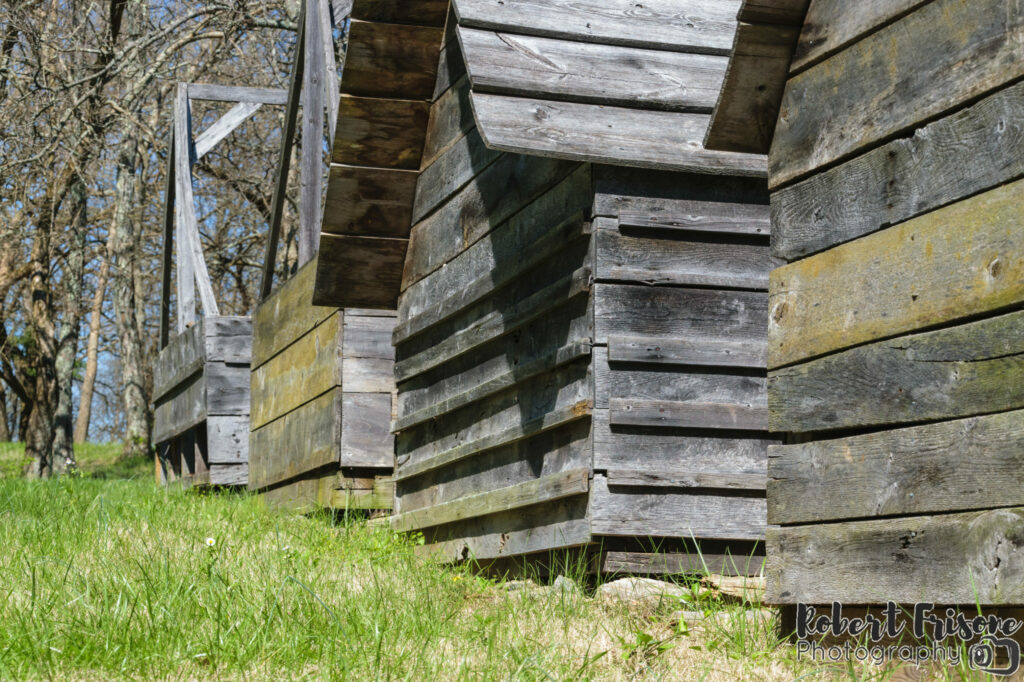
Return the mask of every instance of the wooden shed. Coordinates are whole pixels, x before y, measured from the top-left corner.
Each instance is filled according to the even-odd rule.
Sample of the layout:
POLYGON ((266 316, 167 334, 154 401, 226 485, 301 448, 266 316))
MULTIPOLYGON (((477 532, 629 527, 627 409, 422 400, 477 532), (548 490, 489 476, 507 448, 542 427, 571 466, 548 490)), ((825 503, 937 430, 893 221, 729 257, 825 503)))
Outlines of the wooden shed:
POLYGON ((169 339, 168 345, 162 349, 154 367, 154 415, 153 438, 157 451, 157 478, 163 482, 179 482, 189 485, 233 486, 246 484, 248 471, 249 389, 248 379, 252 330, 249 317, 209 316, 198 319, 197 323, 169 339))
POLYGON ((390 338, 395 322, 395 312, 311 305, 317 261, 313 259, 261 304, 253 315, 252 400, 249 489, 259 491, 270 504, 303 509, 315 508, 384 510, 392 507, 391 475, 394 461, 393 437, 389 430, 394 403, 393 350, 390 338))
POLYGON ((593 556, 593 570, 756 572, 761 569, 767 436, 766 350, 769 219, 765 156, 708 151, 701 144, 726 70, 739 2, 650 1, 642 12, 624 11, 621 2, 553 3, 464 0, 408 3, 355 1, 313 302, 337 306, 397 307, 395 376, 397 380, 395 529, 423 532, 427 549, 447 560, 493 560, 577 547, 593 556))
POLYGON ((707 144, 718 149, 769 152, 773 254, 789 263, 771 272, 768 399, 770 427, 790 442, 769 449, 767 599, 780 604, 919 602, 983 606, 1024 604, 1024 363, 1024 5, 1002 0, 912 0, 854 3, 837 0, 746 2, 734 57, 707 144))

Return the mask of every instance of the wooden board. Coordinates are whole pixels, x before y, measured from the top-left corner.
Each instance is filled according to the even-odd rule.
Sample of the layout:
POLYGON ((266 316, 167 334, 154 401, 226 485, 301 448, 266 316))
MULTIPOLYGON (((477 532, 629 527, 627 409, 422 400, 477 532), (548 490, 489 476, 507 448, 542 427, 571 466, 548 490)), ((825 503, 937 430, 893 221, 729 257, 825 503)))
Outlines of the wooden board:
POLYGON ((339 117, 333 146, 332 163, 339 164, 411 170, 419 170, 430 106, 427 102, 402 99, 387 99, 342 95, 339 101, 339 117))
POLYGON ((330 317, 252 373, 251 378, 252 403, 250 427, 254 430, 342 384, 341 350, 342 336, 342 320, 340 314, 330 317))
POLYGON ((792 25, 799 26, 804 22, 804 18, 811 0, 744 0, 738 14, 738 20, 745 22, 792 25))
POLYGON ((1024 583, 1019 578, 1024 572, 1024 552, 1019 551, 1024 510, 1018 507, 978 512, 795 527, 768 527, 765 603, 777 604, 808 603, 880 604, 890 600, 900 603, 1007 605, 1024 603, 1024 583))
POLYGON ((798 44, 793 54, 792 67, 793 71, 801 71, 897 19, 931 0, 860 0, 856 11, 851 11, 848 3, 841 0, 818 0, 809 4, 798 44))
POLYGON ((313 294, 313 305, 378 308, 392 310, 396 309, 408 240, 402 239, 322 234, 320 244, 320 256, 318 260, 316 288, 313 294))
POLYGON ((393 486, 387 476, 381 475, 370 478, 349 479, 336 470, 309 475, 263 491, 260 495, 260 501, 270 507, 287 510, 297 513, 307 513, 326 508, 340 511, 364 509, 369 510, 390 510, 393 486))
POLYGON ((411 226, 412 204, 418 173, 412 170, 369 168, 332 164, 329 179, 321 229, 327 233, 407 238, 411 226))
POLYGON ((350 393, 346 391, 343 395, 341 418, 340 464, 344 467, 363 467, 389 469, 394 468, 394 437, 390 431, 393 399, 391 393, 350 393))
POLYGON ((418 221, 470 181, 501 156, 501 152, 487 148, 482 139, 474 128, 451 144, 447 150, 421 172, 417 183, 413 208, 413 220, 418 221))
POLYGON ((248 463, 219 463, 217 464, 211 464, 205 478, 205 483, 212 486, 246 486, 248 477, 248 463))
POLYGON ((684 337, 694 334, 729 336, 735 340, 763 338, 768 316, 768 296, 761 292, 735 291, 721 291, 676 287, 653 287, 599 283, 594 285, 595 307, 595 343, 607 344, 609 336, 640 335, 647 337, 684 337))
POLYGON ((460 27, 458 34, 474 92, 490 92, 549 99, 586 102, 671 111, 711 112, 720 90, 728 59, 723 56, 645 49, 615 45, 580 42, 460 27))
POLYGON ((362 358, 394 361, 395 352, 391 342, 391 337, 396 321, 395 315, 381 316, 371 316, 363 314, 358 309, 348 308, 344 314, 343 353, 344 359, 353 359, 362 358))
POLYGON ((773 193, 772 200, 773 231, 772 244, 774 254, 791 261, 903 221, 990 188, 1024 177, 1024 84, 1017 84, 999 91, 970 106, 918 129, 913 136, 897 139, 817 175, 773 193))
POLYGON ((206 433, 208 460, 211 465, 220 464, 234 464, 248 462, 249 438, 249 420, 247 415, 243 416, 208 416, 206 423, 206 433))
POLYGON ((799 26, 740 22, 738 27, 734 49, 704 142, 706 149, 755 154, 766 154, 770 147, 783 96, 792 53, 799 33, 799 26))
POLYGON ((765 406, 744 404, 622 399, 609 400, 609 420, 612 425, 682 428, 692 428, 763 431, 768 429, 768 412, 765 406))
POLYGON ((713 554, 703 551, 699 553, 657 552, 646 553, 642 552, 607 551, 596 557, 597 565, 596 572, 607 574, 619 573, 628 575, 647 574, 655 575, 693 573, 701 574, 712 573, 723 575, 740 575, 755 576, 760 574, 763 568, 764 560, 763 554, 748 556, 739 553, 729 554, 713 554))
POLYGON ((615 0, 588 0, 581 2, 570 0, 518 0, 512 3, 501 0, 457 0, 454 4, 461 26, 473 27, 586 42, 637 46, 666 50, 727 55, 731 45, 739 0, 690 0, 682 7, 677 0, 644 0, 642 12, 615 0))
POLYGON ((1020 311, 941 330, 869 344, 773 372, 769 380, 769 402, 773 432, 800 432, 930 421, 1024 408, 1024 312, 1020 311))
POLYGON ((658 238, 664 234, 625 228, 615 225, 605 229, 595 229, 595 278, 599 281, 619 281, 640 282, 650 285, 685 285, 768 290, 768 271, 785 263, 772 257, 767 244, 729 243, 721 238, 711 240, 658 238))
POLYGON ((729 338, 695 334, 684 338, 652 338, 621 336, 609 336, 608 341, 609 362, 622 363, 646 363, 674 365, 765 368, 767 360, 767 340, 758 341, 752 340, 735 341, 729 338))
POLYGON ((448 10, 449 0, 418 0, 412 3, 405 0, 354 0, 352 4, 351 17, 356 20, 420 25, 429 26, 443 26, 448 10))
POLYGON ((313 262, 305 264, 287 281, 258 306, 253 316, 253 335, 252 368, 257 368, 328 317, 338 312, 338 308, 325 306, 312 306, 311 301, 317 266, 315 257, 313 262))
POLYGON ((1000 309, 1024 300, 1024 225, 1020 207, 1024 181, 1018 181, 775 270, 771 276, 769 336, 769 366, 773 368, 865 342, 1000 309))
POLYGON ((471 98, 479 129, 489 147, 505 151, 581 161, 710 174, 764 177, 766 170, 765 159, 761 156, 704 150, 703 141, 710 119, 708 114, 668 112, 545 100, 474 92, 471 98))
POLYGON ((205 339, 202 321, 181 333, 172 335, 167 346, 160 351, 153 367, 153 399, 156 403, 202 369, 205 363, 205 339))
POLYGON ((207 362, 225 362, 231 364, 250 364, 252 355, 252 322, 249 316, 226 316, 212 317, 208 316, 204 320, 203 326, 205 337, 205 355, 207 362))
POLYGON ((758 540, 764 537, 766 512, 764 498, 747 494, 672 492, 668 490, 609 485, 610 481, 603 475, 595 474, 592 484, 591 502, 592 532, 596 535, 652 537, 677 537, 690 539, 711 538, 725 540, 758 540))
POLYGON ((279 419, 253 429, 250 436, 250 475, 248 483, 249 490, 259 490, 271 485, 288 480, 331 464, 339 464, 342 435, 340 431, 343 417, 343 397, 340 388, 335 388, 306 403, 279 419))
POLYGON ((175 436, 179 435, 202 422, 206 417, 206 382, 204 374, 196 373, 189 381, 180 384, 172 391, 166 394, 162 400, 156 404, 154 411, 153 442, 162 443, 175 436))
POLYGON ((206 412, 210 415, 248 415, 250 408, 250 369, 248 364, 234 365, 223 363, 206 363, 204 370, 204 376, 206 388, 206 412))
POLYGON ((771 187, 778 187, 902 133, 1020 77, 1024 48, 1024 11, 1017 2, 1008 6, 1005 0, 935 0, 788 81, 769 159, 771 187))
POLYGON ((434 89, 439 50, 442 44, 443 28, 368 22, 354 19, 350 22, 347 51, 341 86, 342 93, 367 97, 389 97, 416 100, 428 100, 434 89))
POLYGON ((438 94, 431 105, 421 164, 421 169, 426 169, 443 153, 463 135, 475 126, 472 110, 469 99, 469 83, 467 78, 460 78, 454 85, 442 93, 438 94))
POLYGON ((771 524, 813 523, 836 520, 973 510, 1024 504, 1024 409, 1009 412, 834 439, 769 448, 768 518, 771 524))

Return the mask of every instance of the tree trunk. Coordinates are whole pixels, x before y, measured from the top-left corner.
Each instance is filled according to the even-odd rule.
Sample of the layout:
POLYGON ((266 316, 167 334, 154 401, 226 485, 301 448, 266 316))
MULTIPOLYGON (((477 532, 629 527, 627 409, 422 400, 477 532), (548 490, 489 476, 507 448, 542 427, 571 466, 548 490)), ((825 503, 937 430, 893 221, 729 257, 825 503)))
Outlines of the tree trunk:
POLYGON ((7 397, 7 390, 4 388, 0 388, 0 442, 7 442, 11 441, 11 431, 9 423, 7 397))
POLYGON ((144 345, 140 331, 142 327, 137 312, 136 274, 138 270, 140 250, 139 227, 132 219, 131 208, 138 180, 136 173, 139 156, 136 139, 129 134, 124 140, 118 159, 114 214, 108 238, 108 259, 110 263, 116 326, 121 348, 120 358, 126 426, 124 455, 129 457, 150 455, 149 416, 144 345))
POLYGON ((74 443, 79 444, 87 441, 91 415, 91 409, 98 370, 98 350, 102 311, 104 301, 109 270, 109 260, 101 255, 102 261, 90 313, 90 323, 87 346, 85 371, 80 392, 80 401, 74 433, 74 443))

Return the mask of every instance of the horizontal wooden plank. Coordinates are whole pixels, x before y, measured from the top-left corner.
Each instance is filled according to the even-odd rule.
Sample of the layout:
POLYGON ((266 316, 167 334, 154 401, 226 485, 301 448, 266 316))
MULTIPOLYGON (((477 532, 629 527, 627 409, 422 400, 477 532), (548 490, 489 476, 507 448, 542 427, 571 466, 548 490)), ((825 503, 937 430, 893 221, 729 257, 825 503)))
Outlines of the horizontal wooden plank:
POLYGON ((589 483, 589 468, 580 468, 491 491, 470 495, 432 507, 396 515, 391 518, 391 527, 398 531, 407 531, 439 525, 552 501, 588 492, 589 483))
POLYGON ((632 469, 657 474, 684 472, 716 472, 747 473, 765 475, 768 446, 780 442, 779 438, 773 438, 758 432, 693 429, 671 430, 658 427, 610 426, 608 409, 594 409, 593 414, 594 468, 599 470, 632 469))
POLYGON ((654 287, 596 283, 594 287, 595 305, 595 344, 607 343, 609 336, 641 336, 651 338, 686 338, 696 335, 729 337, 736 341, 763 339, 768 320, 768 296, 761 292, 739 291, 721 291, 676 287, 654 287))
POLYGON ((345 312, 343 326, 343 354, 346 359, 365 358, 388 360, 394 361, 395 353, 390 339, 397 320, 394 316, 371 316, 359 314, 358 309, 348 308, 345 312))
POLYGON ((560 279, 510 307, 502 307, 479 318, 471 324, 448 336, 438 343, 427 348, 396 363, 394 370, 397 381, 405 381, 479 348, 484 344, 506 335, 514 333, 543 315, 549 314, 554 307, 562 305, 582 294, 588 293, 591 288, 591 274, 588 268, 579 268, 568 277, 560 279))
POLYGON ((207 455, 210 464, 231 464, 248 462, 249 438, 249 419, 247 414, 243 416, 209 416, 206 421, 207 455))
POLYGON ((313 474, 261 492, 260 502, 277 509, 284 509, 298 513, 308 513, 318 509, 351 510, 359 509, 378 510, 388 510, 391 506, 393 486, 387 476, 378 476, 372 479, 371 487, 366 487, 366 479, 348 479, 341 472, 332 471, 325 473, 313 474), (354 483, 360 487, 350 487, 354 483))
POLYGON ((251 428, 255 430, 342 384, 342 322, 340 314, 328 318, 266 363, 252 372, 251 379, 252 402, 251 413, 251 428))
POLYGON ((276 89, 221 85, 221 84, 188 83, 187 90, 189 99, 196 100, 206 100, 226 102, 234 102, 259 103, 277 105, 287 105, 288 92, 284 89, 276 89))
POLYGON ((257 368, 331 315, 340 314, 337 307, 311 305, 317 265, 315 256, 313 261, 300 267, 296 273, 258 306, 253 316, 253 335, 252 368, 257 368))
POLYGON ((1015 411, 835 439, 772 447, 769 451, 769 522, 773 524, 814 523, 836 520, 951 512, 1024 505, 1024 409, 1015 411))
POLYGON ((666 50, 727 55, 730 48, 740 0, 691 0, 682 6, 675 0, 645 0, 642 12, 615 0, 589 0, 582 2, 567 0, 518 0, 514 2, 499 0, 458 0, 454 3, 460 25, 515 33, 546 36, 575 41, 637 46, 666 50))
POLYGON ((708 114, 654 111, 571 102, 561 102, 474 92, 471 97, 479 129, 488 146, 505 151, 579 161, 711 174, 762 177, 767 173, 764 156, 705 150, 703 141, 710 119, 708 114))
POLYGON ((906 336, 862 346, 773 372, 769 379, 770 427, 777 432, 802 432, 920 422, 996 412, 1024 407, 1024 311, 1017 312, 927 333, 906 336))
POLYGON ((446 23, 445 30, 444 46, 440 52, 437 77, 433 98, 435 103, 442 94, 450 88, 465 75, 465 61, 462 57, 457 38, 456 31, 457 24, 453 12, 446 23))
POLYGON ((332 155, 332 163, 394 169, 419 170, 429 112, 429 104, 423 101, 362 97, 342 95, 339 101, 339 114, 332 155))
POLYGON ((941 604, 1004 605, 1024 603, 1024 584, 1018 578, 1024 571, 1024 554, 1018 550, 1020 530, 1024 521, 1024 509, 1018 507, 977 512, 794 527, 768 527, 765 603, 779 604, 808 603, 880 604, 890 600, 899 603, 931 602, 941 604))
POLYGON ((458 34, 474 92, 488 92, 548 99, 595 103, 671 111, 712 112, 728 62, 728 57, 572 41, 460 27, 458 34))
POLYGON ((208 415, 230 416, 248 415, 250 410, 250 369, 247 364, 239 365, 232 365, 224 363, 209 363, 205 365, 204 371, 206 390, 206 411, 208 415))
POLYGON ((179 384, 175 389, 164 395, 154 408, 154 419, 152 439, 155 443, 162 443, 178 435, 199 424, 206 419, 206 379, 202 373, 196 373, 187 382, 179 384))
POLYGON ((248 464, 244 462, 237 463, 211 463, 206 477, 206 484, 213 486, 246 486, 248 478, 248 464))
POLYGON ((670 552, 636 552, 606 551, 598 556, 598 572, 606 574, 659 574, 676 575, 686 573, 757 576, 762 573, 764 561, 764 554, 747 555, 741 552, 730 554, 713 554, 705 551, 688 553, 670 552))
POLYGON ((789 25, 798 27, 803 24, 810 0, 744 0, 737 14, 739 21, 789 25))
POLYGON ((394 310, 397 305, 403 267, 409 240, 402 239, 336 235, 321 233, 316 284, 313 294, 313 305, 332 305, 342 307, 361 307, 394 310))
POLYGON ((451 449, 420 459, 412 459, 408 454, 399 456, 397 460, 399 464, 394 477, 396 481, 404 481, 490 450, 509 445, 534 435, 548 431, 588 416, 592 409, 592 401, 581 401, 566 407, 552 410, 534 418, 515 424, 504 430, 459 445, 451 449))
POLYGON ((226 362, 232 364, 250 364, 252 353, 252 319, 248 316, 206 316, 203 321, 205 353, 207 362, 226 362))
POLYGON ((776 192, 772 195, 773 253, 790 261, 853 239, 1024 176, 1024 84, 1018 84, 996 92, 977 103, 918 129, 912 136, 900 138, 814 176, 776 192))
POLYGON ((358 357, 344 357, 342 361, 342 385, 347 393, 392 393, 395 389, 395 380, 393 372, 393 359, 358 357))
POLYGON ((768 407, 753 405, 691 402, 672 401, 635 400, 618 398, 610 400, 609 411, 609 419, 611 424, 657 427, 754 430, 768 430, 768 407))
POLYGON ((589 355, 591 351, 590 340, 579 340, 567 344, 551 353, 544 355, 524 364, 518 365, 512 370, 496 376, 463 392, 419 410, 410 414, 400 414, 394 423, 393 430, 401 431, 420 423, 437 417, 487 397, 560 366, 589 355))
POLYGON ((655 232, 631 230, 616 225, 613 229, 595 229, 595 280, 607 281, 641 282, 648 285, 667 284, 768 290, 768 271, 785 263, 773 257, 767 244, 729 243, 722 239, 665 239, 655 232))
POLYGON ((998 188, 773 271, 770 285, 769 366, 774 368, 858 344, 997 310, 1024 300, 1024 224, 1019 204, 1024 180, 998 188))
POLYGON ((510 218, 576 169, 578 164, 535 157, 506 155, 493 163, 437 210, 413 228, 410 239, 410 253, 405 266, 402 283, 403 291, 436 270, 510 218))
POLYGON ((488 166, 500 157, 503 153, 488 148, 474 128, 456 141, 430 165, 424 168, 417 183, 413 211, 413 220, 418 221, 468 183, 488 166))
POLYGON ((412 224, 411 209, 418 175, 417 171, 388 168, 371 168, 331 164, 321 230, 327 233, 407 238, 412 224))
POLYGON ((439 52, 442 42, 443 28, 351 20, 349 28, 347 50, 341 85, 341 93, 371 97, 389 97, 414 100, 428 100, 433 93, 439 52))
POLYGON ((343 415, 341 388, 335 388, 289 412, 281 418, 262 426, 254 428, 250 435, 250 476, 248 485, 250 490, 259 490, 284 481, 295 478, 328 465, 340 463, 341 431, 343 415))
POLYGON ((619 486, 669 488, 725 489, 736 490, 765 490, 767 478, 765 475, 744 473, 714 473, 692 472, 654 473, 636 470, 608 470, 606 474, 608 486, 619 486))
POLYGON ((652 491, 641 488, 628 490, 618 487, 614 490, 609 488, 608 479, 604 475, 595 474, 592 485, 591 499, 592 531, 595 535, 654 537, 676 537, 690 539, 753 540, 763 539, 766 525, 765 498, 723 491, 717 494, 687 493, 671 493, 664 489, 652 491))
POLYGON ((431 105, 428 125, 426 131, 423 153, 421 163, 421 169, 426 169, 461 137, 475 126, 473 115, 469 99, 469 80, 463 76, 449 88, 435 95, 435 99, 431 105))
POLYGON ((346 391, 343 395, 343 401, 341 413, 341 441, 340 462, 343 467, 365 467, 386 469, 390 471, 394 466, 394 438, 390 431, 390 426, 392 417, 393 399, 391 393, 350 393, 346 391))
POLYGON ((768 153, 784 94, 791 58, 800 31, 799 26, 740 22, 737 30, 733 54, 703 143, 707 149, 760 155, 768 153))
POLYGON ((695 335, 684 338, 653 338, 614 336, 608 338, 609 362, 655 363, 659 364, 764 368, 767 361, 767 339, 737 341, 727 338, 695 335))
POLYGON ((668 215, 660 214, 657 210, 641 211, 642 203, 655 203, 637 201, 630 208, 619 213, 618 217, 620 225, 633 227, 656 228, 680 232, 717 233, 759 236, 769 236, 771 228, 771 223, 767 205, 748 204, 733 204, 706 202, 693 202, 691 207, 675 206, 680 211, 668 215))
POLYGON ((1008 6, 1004 0, 980 0, 968 3, 961 0, 935 0, 791 79, 787 84, 769 158, 771 186, 776 188, 906 131, 1020 77, 1024 40, 1024 11, 1017 3, 1008 6))
MULTIPOLYGON (((436 270, 405 290, 401 298, 399 312, 404 319, 396 329, 399 338, 409 336, 403 329, 426 328, 410 324, 411 318, 438 321, 470 303, 463 293, 470 284, 479 292, 484 281, 482 273, 500 271, 500 281, 508 281, 513 273, 522 272, 523 252, 532 264, 565 244, 557 240, 570 235, 554 234, 584 224, 583 217, 590 203, 591 174, 587 166, 577 168, 552 187, 533 188, 542 192, 539 196, 521 199, 530 203, 496 226, 488 239, 474 239, 474 243, 459 248, 454 242, 456 235, 450 233, 453 223, 428 221, 419 228, 424 230, 422 245, 416 244, 417 249, 435 249, 443 253, 423 255, 421 259, 431 264, 447 256, 445 267, 436 270), (424 316, 426 310, 437 309, 433 317, 424 316), (439 301, 450 300, 453 305, 440 306, 439 301), (454 298, 457 293, 464 297, 454 298)), ((547 159, 523 163, 528 167, 518 172, 503 162, 516 180, 533 185, 536 177, 530 174, 531 169, 542 178, 565 170, 547 159)), ((491 183, 499 183, 501 178, 488 172, 472 182, 478 191, 487 196, 498 191, 491 183)), ((449 220, 457 219, 457 213, 445 211, 449 220)), ((468 188, 452 201, 461 203, 462 195, 468 188)), ((512 209, 499 204, 502 213, 512 209)))
POLYGON ((153 401, 158 402, 188 380, 195 374, 203 369, 205 362, 205 339, 202 318, 198 323, 181 333, 171 336, 167 346, 160 350, 153 367, 153 401))
POLYGON ((357 20, 390 23, 396 23, 443 27, 448 10, 449 0, 419 0, 415 2, 409 2, 405 0, 354 0, 352 4, 351 13, 352 18, 357 20))

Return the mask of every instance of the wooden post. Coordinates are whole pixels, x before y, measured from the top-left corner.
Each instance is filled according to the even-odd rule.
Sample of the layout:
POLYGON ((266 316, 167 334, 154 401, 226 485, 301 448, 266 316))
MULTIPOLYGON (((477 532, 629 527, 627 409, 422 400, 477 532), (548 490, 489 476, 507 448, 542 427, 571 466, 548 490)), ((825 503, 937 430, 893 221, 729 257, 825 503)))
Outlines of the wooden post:
POLYGON ((169 341, 171 272, 172 262, 172 247, 174 232, 175 175, 174 170, 174 126, 172 123, 171 132, 171 139, 167 154, 163 240, 161 271, 160 343, 160 349, 165 348, 169 341))
POLYGON ((306 0, 313 5, 307 8, 305 15, 305 39, 304 50, 299 54, 306 62, 304 73, 302 95, 304 99, 300 177, 300 222, 298 232, 298 263, 300 267, 313 258, 318 245, 321 219, 321 186, 323 170, 324 90, 324 62, 323 39, 320 8, 323 3, 319 0, 306 0))
MULTIPOLYGON (((191 184, 188 174, 188 101, 186 84, 179 82, 175 104, 173 146, 171 156, 175 169, 175 181, 176 195, 174 204, 178 238, 175 243, 177 274, 177 330, 179 334, 195 323, 195 280, 189 242, 189 231, 183 228, 183 222, 187 219, 185 215, 183 184, 191 190, 191 184), (183 165, 182 154, 186 155, 184 161, 185 177, 179 171, 183 165)), ((189 191, 188 199, 191 203, 191 191, 189 191)))
POLYGON ((296 54, 291 75, 288 92, 288 101, 282 133, 278 167, 278 173, 272 205, 270 224, 265 253, 260 299, 265 300, 270 293, 273 283, 273 276, 285 197, 293 136, 294 136, 302 77, 304 68, 303 57, 305 46, 305 21, 306 9, 304 1, 300 9, 299 32, 296 44, 296 54))
POLYGON ((317 0, 318 3, 324 60, 324 77, 323 82, 328 112, 328 136, 329 144, 333 144, 335 134, 340 98, 340 87, 335 56, 334 30, 335 20, 333 16, 332 4, 339 4, 337 0, 317 0))

